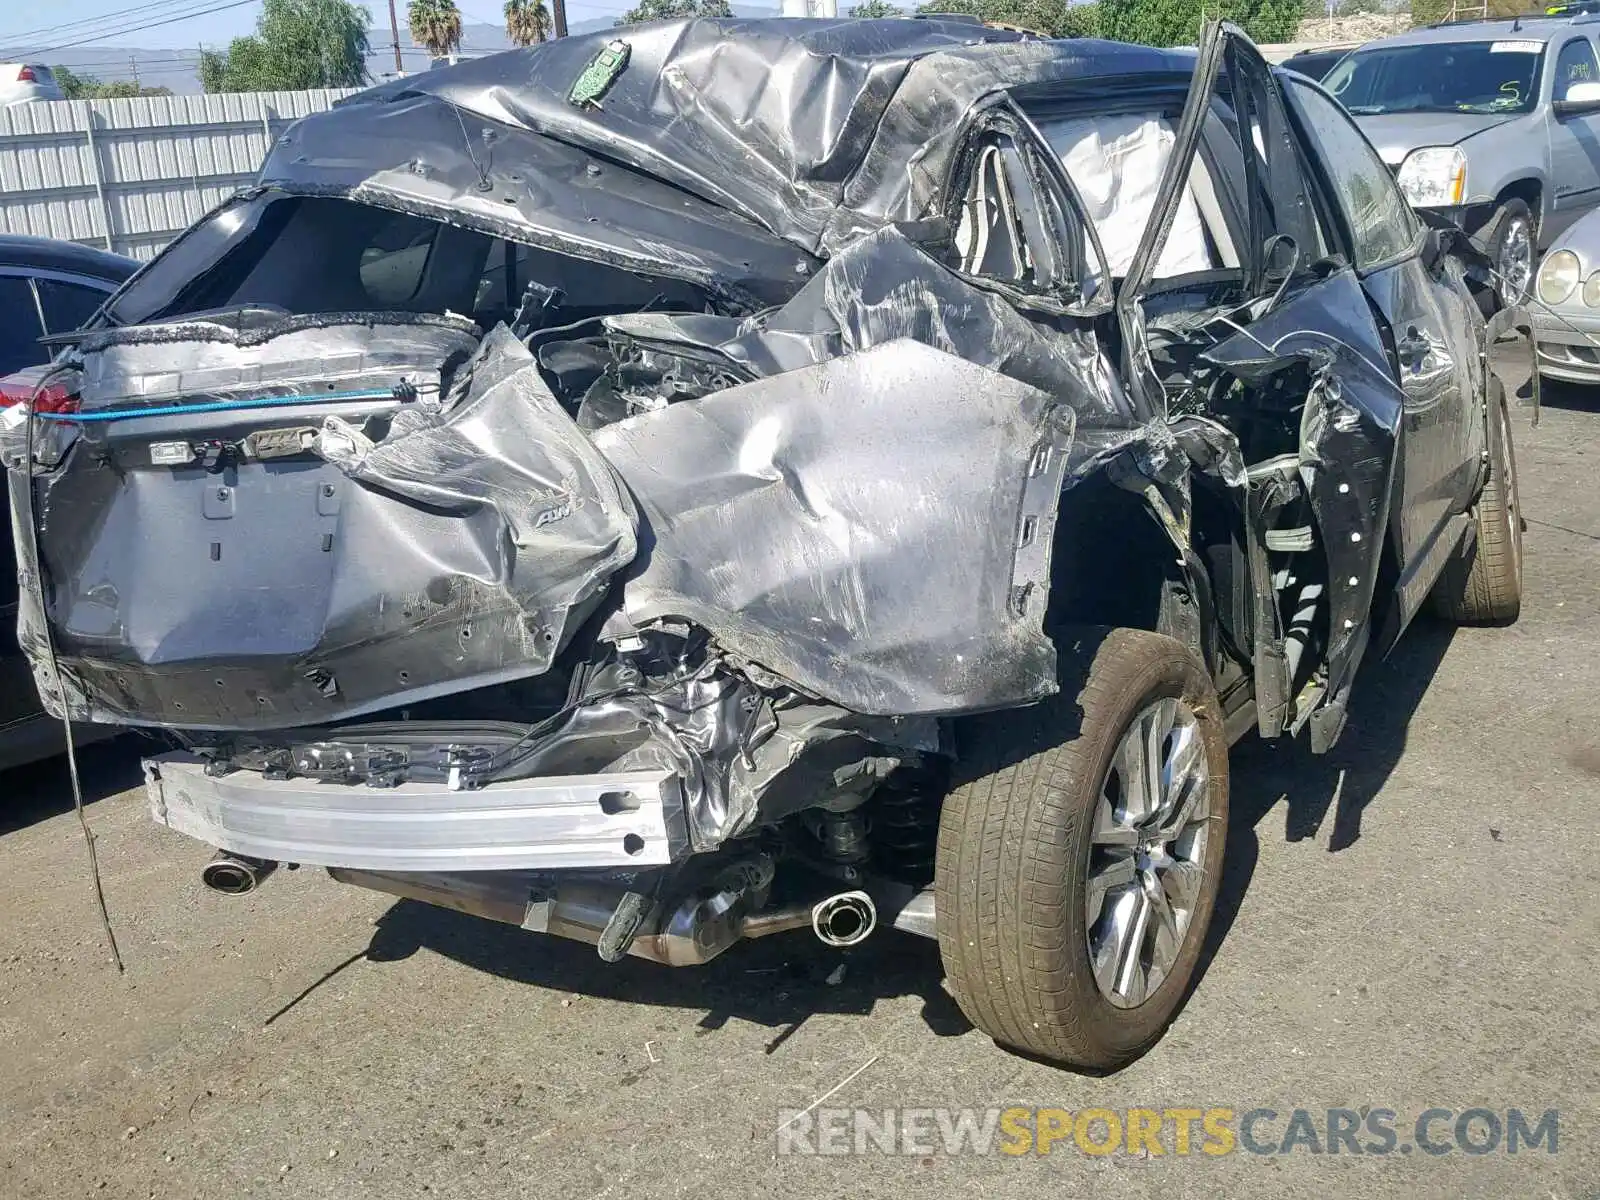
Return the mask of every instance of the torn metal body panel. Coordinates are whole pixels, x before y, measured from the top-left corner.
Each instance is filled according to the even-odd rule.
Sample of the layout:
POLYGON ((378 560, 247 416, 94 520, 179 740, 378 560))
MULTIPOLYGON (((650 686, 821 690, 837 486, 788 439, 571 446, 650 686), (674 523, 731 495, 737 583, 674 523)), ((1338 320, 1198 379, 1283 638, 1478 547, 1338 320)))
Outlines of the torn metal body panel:
MULTIPOLYGON (((335 128, 353 108, 401 103, 418 94, 436 97, 461 110, 576 146, 674 185, 760 224, 810 253, 829 252, 886 221, 920 219, 941 197, 973 108, 1004 90, 1063 81, 1102 81, 1109 75, 1185 77, 1193 59, 1183 53, 1088 39, 1044 40, 962 22, 823 19, 772 21, 723 18, 661 21, 627 29, 627 64, 596 103, 574 105, 568 91, 585 67, 617 36, 614 30, 570 38, 380 85, 342 103, 324 123, 335 128)), ((270 177, 297 174, 292 156, 281 151, 267 164, 270 177)))
POLYGON ((543 246, 556 252, 652 273, 667 269, 750 309, 781 301, 806 279, 816 260, 761 228, 658 178, 620 164, 601 145, 587 150, 528 129, 509 127, 448 99, 408 94, 387 103, 367 102, 365 93, 358 104, 341 107, 326 121, 302 120, 283 135, 263 166, 258 185, 289 195, 332 195, 419 214, 543 246))
POLYGON ((727 390, 706 399, 610 425, 595 440, 630 486, 640 506, 642 561, 624 587, 624 611, 636 625, 677 617, 705 628, 726 648, 845 708, 873 716, 945 713, 1025 703, 1055 689, 1054 652, 1042 633, 1051 531, 1072 427, 1069 413, 1040 391, 907 339, 727 390))
POLYGON ((93 413, 186 395, 191 410, 83 424, 62 470, 38 480, 40 569, 53 581, 48 612, 73 718, 198 729, 278 728, 321 723, 542 672, 605 593, 603 585, 635 552, 632 509, 609 467, 551 398, 526 349, 509 336, 477 341, 457 324, 335 323, 240 341, 210 323, 108 331, 83 348, 86 404, 93 413), (385 386, 388 396, 307 404, 354 382, 385 386), (460 387, 440 396, 447 364, 460 387))
POLYGON ((1297 362, 1307 368, 1310 381, 1301 416, 1297 450, 1301 482, 1316 518, 1327 563, 1329 604, 1328 693, 1341 696, 1348 687, 1371 632, 1369 618, 1388 521, 1392 476, 1399 446, 1404 394, 1396 383, 1358 281, 1348 270, 1311 288, 1251 324, 1247 330, 1207 351, 1203 356, 1248 383, 1257 383, 1297 362))

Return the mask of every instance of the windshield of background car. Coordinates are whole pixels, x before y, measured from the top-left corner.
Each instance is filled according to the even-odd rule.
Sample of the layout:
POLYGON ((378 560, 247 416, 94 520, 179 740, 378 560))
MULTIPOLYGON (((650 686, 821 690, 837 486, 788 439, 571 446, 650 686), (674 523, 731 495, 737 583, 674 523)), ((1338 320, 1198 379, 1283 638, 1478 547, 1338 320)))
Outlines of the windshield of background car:
POLYGON ((1504 39, 1467 42, 1434 43, 1371 49, 1350 54, 1328 74, 1323 84, 1355 116, 1415 112, 1521 113, 1530 111, 1536 102, 1544 45, 1539 41, 1504 39))

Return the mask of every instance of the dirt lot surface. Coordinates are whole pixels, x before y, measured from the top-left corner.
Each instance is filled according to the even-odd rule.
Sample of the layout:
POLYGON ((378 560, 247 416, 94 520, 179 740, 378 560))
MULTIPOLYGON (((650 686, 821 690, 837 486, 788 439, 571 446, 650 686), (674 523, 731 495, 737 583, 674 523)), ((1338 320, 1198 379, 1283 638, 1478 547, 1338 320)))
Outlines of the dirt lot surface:
POLYGON ((125 740, 83 752, 106 891, 129 971, 121 978, 106 963, 60 761, 0 777, 0 1197, 410 1196, 485 1197, 1050 1195, 1600 1197, 1600 1011, 1594 966, 1600 943, 1600 395, 1566 391, 1550 398, 1540 428, 1516 421, 1527 531, 1525 616, 1513 629, 1457 631, 1419 623, 1389 660, 1365 669, 1344 740, 1327 759, 1249 739, 1236 750, 1229 869, 1210 960, 1193 998, 1160 1046, 1109 1079, 1073 1075, 1005 1053, 968 1027, 943 991, 935 945, 891 932, 843 955, 800 933, 748 945, 694 972, 598 961, 591 949, 344 887, 311 870, 279 874, 251 897, 223 899, 200 888, 203 848, 150 824, 138 786, 138 743, 125 740), (835 1089, 827 1105, 1275 1109, 1256 1140, 1283 1139, 1291 1109, 1393 1108, 1403 1145, 1424 1109, 1560 1110, 1558 1151, 1448 1153, 1221 1155, 1083 1155, 1069 1137, 1046 1156, 920 1154, 839 1158, 778 1155, 779 1109, 802 1108, 835 1089))

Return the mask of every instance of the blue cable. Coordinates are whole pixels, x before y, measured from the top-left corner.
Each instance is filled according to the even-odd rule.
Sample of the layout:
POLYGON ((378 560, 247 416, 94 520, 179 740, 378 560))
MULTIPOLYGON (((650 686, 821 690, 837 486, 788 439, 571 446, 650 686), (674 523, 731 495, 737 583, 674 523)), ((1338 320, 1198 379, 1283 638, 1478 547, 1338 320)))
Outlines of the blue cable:
POLYGON ((337 391, 308 395, 263 397, 235 400, 225 400, 167 406, 63 413, 43 412, 33 414, 41 419, 78 423, 105 422, 123 419, 218 412, 242 409, 368 399, 397 399, 397 389, 365 389, 346 391, 337 391))

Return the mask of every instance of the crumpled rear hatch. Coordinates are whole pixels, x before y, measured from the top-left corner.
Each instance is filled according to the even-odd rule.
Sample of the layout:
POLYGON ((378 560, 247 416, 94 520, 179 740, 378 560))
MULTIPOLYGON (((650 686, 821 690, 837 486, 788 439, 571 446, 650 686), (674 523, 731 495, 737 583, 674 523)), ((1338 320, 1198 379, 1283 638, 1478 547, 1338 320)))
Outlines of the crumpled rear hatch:
MULTIPOLYGON (((463 317, 402 314, 300 316, 246 309, 99 333, 83 343, 79 411, 41 425, 32 502, 48 617, 70 709, 107 720, 195 728, 272 728, 323 722, 542 672, 598 599, 603 581, 634 555, 632 514, 603 460, 541 387, 537 371, 520 371, 509 381, 480 378, 429 440, 426 460, 405 460, 408 425, 437 425, 443 395, 469 374, 480 331, 463 317), (407 471, 430 485, 421 501, 352 481, 363 449, 383 439, 392 473, 407 471), (518 467, 516 496, 490 495, 480 475, 483 462, 504 459, 518 467)), ((26 568, 33 551, 19 527, 19 548, 26 568)))

